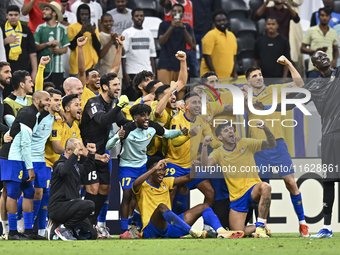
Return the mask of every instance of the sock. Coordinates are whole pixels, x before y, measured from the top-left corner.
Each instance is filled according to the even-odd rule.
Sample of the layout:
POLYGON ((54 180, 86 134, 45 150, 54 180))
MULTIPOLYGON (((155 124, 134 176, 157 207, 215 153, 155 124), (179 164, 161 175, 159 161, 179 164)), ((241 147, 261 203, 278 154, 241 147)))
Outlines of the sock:
POLYGON ((136 224, 137 226, 137 221, 138 223, 141 219, 141 217, 140 212, 139 212, 136 210, 134 210, 132 218, 132 223, 136 224))
POLYGON ((132 223, 133 216, 128 216, 128 225, 130 226, 132 223))
MULTIPOLYGON (((96 206, 97 200, 97 195, 94 195, 88 192, 86 192, 85 196, 85 200, 90 200, 94 202, 96 206)), ((95 211, 88 217, 92 225, 94 225, 96 223, 97 217, 95 215, 95 211)))
POLYGON ((187 201, 186 199, 187 195, 184 195, 176 193, 176 194, 173 201, 173 212, 179 215, 183 213, 187 210, 187 201))
POLYGON ((105 223, 106 221, 106 217, 108 209, 109 203, 109 195, 107 195, 103 206, 99 214, 98 219, 98 223, 100 222, 105 223))
POLYGON ((6 221, 2 221, 2 224, 3 234, 9 233, 9 224, 8 220, 6 221))
POLYGON ((99 193, 98 192, 97 199, 95 206, 95 211, 96 221, 102 209, 107 197, 107 195, 103 195, 99 193))
POLYGON ((41 200, 34 200, 33 203, 34 210, 33 211, 33 225, 34 223, 37 219, 37 216, 40 210, 41 202, 41 200))
POLYGON ((323 205, 324 221, 324 225, 331 225, 332 211, 334 200, 334 182, 324 182, 323 184, 324 188, 323 195, 323 205))
POLYGON ((26 230, 30 230, 33 229, 33 212, 23 212, 24 223, 25 227, 25 233, 26 231, 26 230))
POLYGON ((188 235, 190 233, 191 227, 180 218, 174 213, 171 210, 167 210, 163 215, 164 219, 170 224, 174 226, 179 229, 183 230, 183 231, 187 232, 188 235))
POLYGON ((214 212, 213 212, 212 208, 208 207, 202 212, 202 216, 204 221, 204 224, 211 226, 216 232, 217 230, 218 229, 222 227, 222 226, 218 218, 214 212))
POLYGON ((325 225, 324 224, 323 229, 328 229, 326 230, 333 231, 331 229, 331 225, 325 225))
POLYGON ((106 227, 106 222, 102 222, 98 221, 97 226, 100 227, 106 227))
POLYGON ((121 233, 123 233, 128 230, 128 219, 125 219, 121 218, 121 233))
POLYGON ((48 204, 49 196, 49 192, 44 192, 43 195, 40 206, 40 209, 38 215, 38 230, 42 230, 46 228, 46 220, 48 212, 47 208, 48 204))
POLYGON ((81 194, 80 195, 81 199, 82 198, 86 196, 86 189, 85 188, 81 188, 80 191, 81 194))
POLYGON ((17 231, 17 214, 12 214, 8 213, 8 219, 9 231, 17 231))
POLYGON ((18 198, 17 207, 17 218, 18 216, 17 220, 20 220, 22 217, 22 208, 23 196, 20 196, 19 200, 18 198))
POLYGON ((300 193, 297 195, 290 194, 291 200, 294 207, 295 211, 298 216, 299 221, 305 221, 304 211, 302 201, 301 193, 300 193))
POLYGON ((258 217, 257 220, 257 221, 255 225, 257 227, 265 227, 266 219, 263 219, 258 217))

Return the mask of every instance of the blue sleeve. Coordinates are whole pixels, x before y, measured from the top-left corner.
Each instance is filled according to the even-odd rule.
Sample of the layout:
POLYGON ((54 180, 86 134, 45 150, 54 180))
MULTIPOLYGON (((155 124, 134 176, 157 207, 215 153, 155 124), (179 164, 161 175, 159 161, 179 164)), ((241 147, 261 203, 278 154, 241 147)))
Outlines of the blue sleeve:
POLYGON ((271 109, 272 105, 264 105, 264 110, 268 110, 271 109))
POLYGON ((20 123, 20 131, 22 135, 21 140, 20 146, 22 151, 22 156, 26 166, 26 170, 33 169, 33 166, 31 156, 31 149, 32 133, 32 129, 26 125, 22 123, 20 123))

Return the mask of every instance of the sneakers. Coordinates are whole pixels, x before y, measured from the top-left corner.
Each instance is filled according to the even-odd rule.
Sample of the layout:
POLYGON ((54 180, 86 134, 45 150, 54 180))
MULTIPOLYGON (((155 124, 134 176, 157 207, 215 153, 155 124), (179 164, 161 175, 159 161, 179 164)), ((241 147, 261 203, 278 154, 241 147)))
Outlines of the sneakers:
POLYGON ((59 238, 65 241, 73 241, 77 240, 73 235, 71 230, 68 229, 62 225, 58 226, 55 230, 55 232, 59 237, 59 238))
POLYGON ((332 236, 332 231, 330 231, 327 229, 321 229, 317 234, 309 236, 312 238, 331 238, 332 236))
POLYGON ((217 236, 217 238, 242 238, 244 236, 244 232, 242 231, 228 231, 224 229, 224 230, 219 232, 217 236))
POLYGON ((132 237, 129 231, 127 229, 124 233, 119 236, 120 239, 132 239, 132 237))
POLYGON ((32 232, 30 233, 26 233, 25 236, 26 236, 30 239, 28 240, 46 240, 45 237, 39 235, 36 233, 32 232))
POLYGON ((300 235, 300 237, 309 237, 309 233, 308 229, 309 229, 307 225, 303 224, 302 223, 299 227, 300 235))
POLYGON ((99 225, 95 226, 95 229, 97 233, 98 237, 98 239, 103 239, 112 238, 112 237, 109 232, 109 228, 105 226, 97 226, 99 225))
POLYGON ((54 238, 55 234, 55 230, 57 227, 56 223, 55 225, 54 223, 50 218, 49 220, 46 227, 45 232, 45 239, 50 240, 57 240, 55 239, 54 238))
POLYGON ((6 234, 0 235, 0 240, 8 240, 8 233, 4 233, 6 234))
POLYGON ((257 226, 255 233, 254 238, 269 238, 269 236, 267 234, 266 227, 260 226, 258 228, 257 226))
POLYGON ((30 238, 26 235, 22 233, 18 232, 16 234, 12 235, 8 235, 8 240, 33 240, 30 238))
POLYGON ((200 231, 192 229, 191 228, 190 232, 189 232, 192 237, 199 239, 205 239, 208 233, 206 232, 208 231, 202 230, 204 231, 200 231))
POLYGON ((129 230, 130 236, 135 239, 141 238, 139 236, 140 232, 139 234, 138 227, 135 225, 131 225, 130 229, 129 230))
POLYGON ((272 235, 271 230, 267 227, 267 223, 265 223, 265 227, 266 233, 267 236, 272 237, 272 235))
POLYGON ((208 230, 207 233, 206 238, 217 238, 217 233, 213 230, 208 230))

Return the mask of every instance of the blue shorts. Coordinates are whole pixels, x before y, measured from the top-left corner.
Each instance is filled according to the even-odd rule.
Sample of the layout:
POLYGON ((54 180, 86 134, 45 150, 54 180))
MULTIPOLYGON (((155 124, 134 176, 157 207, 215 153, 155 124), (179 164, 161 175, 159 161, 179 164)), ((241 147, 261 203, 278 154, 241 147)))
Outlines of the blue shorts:
MULTIPOLYGON (((168 163, 166 168, 166 172, 165 177, 178 177, 186 175, 190 173, 191 168, 184 168, 174 164, 170 163, 168 163)), ((208 178, 206 177, 206 173, 202 173, 198 172, 196 178, 192 181, 186 184, 189 189, 193 189, 197 188, 197 185, 208 178)))
MULTIPOLYGON (((178 238, 182 236, 188 235, 189 233, 179 229, 168 223, 167 228, 164 230, 160 230, 154 226, 150 220, 148 224, 143 230, 143 238, 178 238)), ((183 214, 178 215, 183 221, 183 214)))
POLYGON ((33 162, 33 167, 35 174, 34 187, 39 188, 49 188, 51 179, 51 168, 47 168, 46 163, 44 162, 33 162))
POLYGON ((279 176, 284 176, 295 173, 293 166, 292 160, 290 155, 288 151, 288 148, 284 140, 285 139, 278 139, 276 147, 270 149, 266 149, 259 152, 255 153, 254 158, 257 165, 260 171, 259 176, 262 180, 266 180, 272 178, 273 178, 273 174, 272 167, 276 166, 279 172, 279 176))
POLYGON ((126 189, 131 189, 134 181, 136 179, 143 174, 147 172, 146 164, 142 165, 144 166, 134 168, 134 167, 119 166, 119 179, 123 190, 126 189))
POLYGON ((1 175, 1 181, 7 181, 22 182, 22 180, 27 179, 29 176, 24 161, 18 161, 12 160, 0 159, 1 175))
POLYGON ((257 204, 251 198, 251 193, 253 189, 256 184, 255 184, 240 198, 234 201, 230 201, 230 209, 233 209, 234 211, 241 212, 248 212, 249 210, 249 205, 252 204, 257 204))

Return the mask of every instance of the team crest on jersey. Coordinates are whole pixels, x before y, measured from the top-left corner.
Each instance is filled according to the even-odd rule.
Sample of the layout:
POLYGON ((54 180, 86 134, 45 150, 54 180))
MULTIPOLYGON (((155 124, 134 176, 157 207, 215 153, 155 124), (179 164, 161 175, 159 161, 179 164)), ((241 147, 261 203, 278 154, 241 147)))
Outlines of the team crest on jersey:
POLYGON ((150 138, 151 136, 151 134, 149 132, 147 135, 147 138, 150 138))
POLYGON ((238 151, 241 153, 242 153, 246 150, 243 148, 242 148, 238 151))
POLYGON ((203 127, 201 125, 197 125, 197 128, 200 129, 203 127))
POLYGON ((73 132, 72 135, 74 138, 76 136, 76 132, 73 132))
POLYGON ((265 92, 263 93, 262 94, 263 97, 267 95, 267 92, 265 92))
POLYGON ((149 189, 152 191, 153 191, 153 188, 149 189))
POLYGON ((212 116, 213 115, 208 114, 210 115, 207 115, 206 119, 209 120, 211 120, 212 116))
POLYGON ((167 189, 166 188, 165 184, 164 186, 163 184, 163 190, 167 189))

